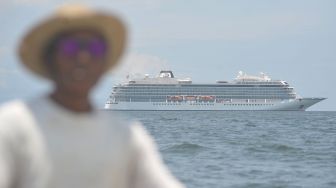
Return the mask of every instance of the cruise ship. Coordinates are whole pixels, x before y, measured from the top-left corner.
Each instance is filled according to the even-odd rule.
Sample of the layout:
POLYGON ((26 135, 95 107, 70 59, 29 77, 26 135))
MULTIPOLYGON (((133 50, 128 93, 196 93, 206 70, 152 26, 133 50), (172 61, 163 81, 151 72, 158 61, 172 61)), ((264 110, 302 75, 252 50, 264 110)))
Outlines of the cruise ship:
POLYGON ((191 111, 211 111, 240 110, 245 110, 282 111, 302 111, 327 98, 303 98, 298 95, 293 88, 285 80, 273 80, 263 72, 258 76, 248 75, 240 71, 237 77, 232 81, 218 81, 211 84, 194 84, 190 78, 181 79, 175 78, 173 72, 169 70, 165 70, 160 72, 157 77, 149 77, 148 74, 141 78, 133 79, 129 79, 126 83, 115 85, 105 105, 105 109, 112 110, 135 110, 146 111, 144 110, 156 111, 163 110, 168 111, 172 110, 191 111))

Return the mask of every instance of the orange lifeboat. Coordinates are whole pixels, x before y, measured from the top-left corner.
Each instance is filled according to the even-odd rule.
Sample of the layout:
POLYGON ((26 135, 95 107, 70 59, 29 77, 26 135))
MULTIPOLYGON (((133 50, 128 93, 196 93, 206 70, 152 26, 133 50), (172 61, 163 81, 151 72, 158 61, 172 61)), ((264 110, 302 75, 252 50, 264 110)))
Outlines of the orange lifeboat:
POLYGON ((183 100, 183 97, 181 96, 169 96, 167 97, 168 101, 173 101, 176 102, 174 101, 179 101, 179 102, 183 100))
POLYGON ((201 96, 198 98, 202 101, 212 101, 216 98, 213 96, 201 96))
POLYGON ((196 96, 185 96, 185 100, 189 101, 193 101, 196 100, 196 96))

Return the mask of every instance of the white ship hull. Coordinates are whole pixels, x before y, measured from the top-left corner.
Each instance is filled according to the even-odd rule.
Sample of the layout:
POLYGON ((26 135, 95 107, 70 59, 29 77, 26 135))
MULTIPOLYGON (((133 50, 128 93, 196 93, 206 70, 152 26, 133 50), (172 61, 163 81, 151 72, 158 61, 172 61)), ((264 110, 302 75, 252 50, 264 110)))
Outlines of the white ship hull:
POLYGON ((273 102, 261 103, 228 103, 230 102, 222 103, 211 102, 197 103, 195 101, 177 102, 119 102, 115 103, 109 102, 105 104, 105 109, 110 110, 121 110, 158 111, 232 111, 237 110, 268 111, 305 111, 309 107, 325 99, 326 98, 304 98, 300 99, 293 99, 273 102))

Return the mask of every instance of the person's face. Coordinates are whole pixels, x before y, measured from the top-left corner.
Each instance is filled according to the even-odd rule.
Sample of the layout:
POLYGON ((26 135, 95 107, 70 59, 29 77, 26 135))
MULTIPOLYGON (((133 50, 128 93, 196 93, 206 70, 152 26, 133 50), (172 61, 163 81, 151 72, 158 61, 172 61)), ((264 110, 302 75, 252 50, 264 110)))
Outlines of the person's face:
POLYGON ((68 94, 75 95, 87 95, 103 74, 106 63, 106 56, 107 48, 105 40, 97 33, 90 31, 75 31, 61 37, 57 42, 53 57, 51 63, 50 71, 51 71, 53 80, 54 80, 57 88, 68 94))

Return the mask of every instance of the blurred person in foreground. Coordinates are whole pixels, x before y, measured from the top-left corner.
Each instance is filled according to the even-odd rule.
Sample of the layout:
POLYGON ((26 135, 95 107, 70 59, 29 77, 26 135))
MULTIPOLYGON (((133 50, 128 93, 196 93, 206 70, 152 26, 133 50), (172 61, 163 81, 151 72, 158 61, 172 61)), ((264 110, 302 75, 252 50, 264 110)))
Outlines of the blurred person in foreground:
POLYGON ((19 55, 23 63, 34 73, 50 80, 54 83, 54 89, 50 94, 27 101, 14 101, 0 106, 0 188, 129 188, 178 188, 183 187, 170 173, 164 165, 152 139, 139 123, 125 123, 112 113, 103 113, 93 108, 89 98, 92 89, 104 73, 116 65, 124 49, 126 37, 126 31, 121 21, 115 16, 102 12, 95 11, 79 5, 73 5, 60 8, 50 17, 37 25, 22 40, 19 49, 19 55))

